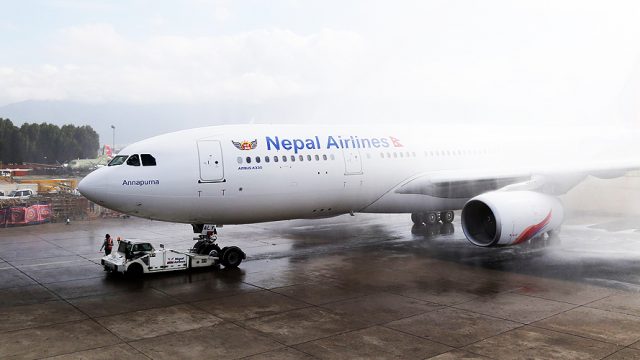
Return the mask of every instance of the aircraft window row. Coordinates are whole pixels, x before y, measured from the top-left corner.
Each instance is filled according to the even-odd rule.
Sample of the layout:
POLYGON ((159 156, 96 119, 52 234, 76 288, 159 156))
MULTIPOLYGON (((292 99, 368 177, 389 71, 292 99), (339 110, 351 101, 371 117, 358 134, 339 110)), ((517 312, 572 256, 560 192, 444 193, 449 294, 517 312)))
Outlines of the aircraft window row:
POLYGON ((486 149, 465 149, 463 150, 457 150, 425 151, 425 156, 453 156, 472 155, 487 154, 490 152, 486 149))
POLYGON ((330 154, 329 156, 325 154, 321 155, 316 154, 315 156, 309 155, 293 155, 271 156, 273 157, 267 156, 263 158, 259 156, 253 157, 248 156, 245 158, 241 157, 237 157, 238 164, 246 163, 251 164, 252 162, 259 163, 263 162, 266 163, 274 162, 275 163, 282 162, 309 161, 326 161, 330 159, 335 161, 335 154, 330 154))
POLYGON ((130 156, 126 155, 118 155, 113 158, 108 164, 108 166, 116 166, 121 165, 126 162, 127 165, 132 166, 156 166, 156 159, 152 155, 148 154, 143 154, 139 155, 135 154, 130 156))
MULTIPOLYGON (((480 149, 468 150, 437 150, 425 151, 424 156, 455 156, 472 155, 487 154, 490 152, 486 149, 480 149)), ((380 158, 409 158, 417 156, 415 152, 410 152, 380 152, 380 158)), ((369 160, 372 156, 368 153, 366 155, 369 160)))
POLYGON ((381 158, 392 158, 390 157, 397 158, 408 158, 415 157, 417 156, 415 152, 411 152, 407 151, 408 152, 381 152, 380 155, 381 158))

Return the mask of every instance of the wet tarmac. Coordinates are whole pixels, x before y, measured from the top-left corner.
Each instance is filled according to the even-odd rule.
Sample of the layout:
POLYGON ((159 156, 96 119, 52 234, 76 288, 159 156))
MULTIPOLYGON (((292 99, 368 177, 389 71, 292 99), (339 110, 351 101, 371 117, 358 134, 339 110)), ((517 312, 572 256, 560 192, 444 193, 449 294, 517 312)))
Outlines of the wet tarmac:
POLYGON ((559 240, 511 248, 487 249, 474 247, 465 240, 457 220, 452 226, 413 227, 407 215, 357 215, 310 221, 293 221, 220 228, 220 245, 239 245, 249 256, 238 270, 209 270, 155 274, 136 280, 106 274, 99 265, 99 248, 105 234, 146 240, 172 248, 187 249, 193 244, 190 226, 137 219, 117 219, 0 229, 0 358, 32 359, 37 358, 74 359, 78 358, 159 359, 193 358, 304 359, 429 359, 487 359, 561 358, 572 359, 640 359, 640 218, 579 215, 566 221, 559 240))

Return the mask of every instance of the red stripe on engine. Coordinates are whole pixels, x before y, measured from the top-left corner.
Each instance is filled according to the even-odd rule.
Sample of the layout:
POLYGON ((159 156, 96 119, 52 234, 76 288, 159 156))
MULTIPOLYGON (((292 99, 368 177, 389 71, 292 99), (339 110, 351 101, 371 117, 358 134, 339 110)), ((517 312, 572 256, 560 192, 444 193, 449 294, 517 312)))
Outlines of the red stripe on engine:
POLYGON ((528 227, 524 230, 512 244, 518 244, 527 240, 528 240, 537 234, 541 230, 550 222, 552 215, 552 211, 550 211, 546 217, 539 223, 528 227))

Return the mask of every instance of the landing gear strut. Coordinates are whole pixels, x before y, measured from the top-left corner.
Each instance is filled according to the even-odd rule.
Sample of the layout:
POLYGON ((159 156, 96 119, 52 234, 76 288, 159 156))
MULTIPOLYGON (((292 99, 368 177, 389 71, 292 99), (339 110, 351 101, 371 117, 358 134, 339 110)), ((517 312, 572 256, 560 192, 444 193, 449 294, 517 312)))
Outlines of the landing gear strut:
POLYGON ((451 223, 454 219, 454 211, 444 211, 442 212, 437 212, 415 213, 411 213, 411 219, 415 225, 423 225, 421 224, 431 225, 436 223, 440 221, 444 224, 451 223))
MULTIPOLYGON (((212 231, 206 231, 206 234, 200 234, 198 238, 193 238, 198 240, 190 251, 197 254, 213 256, 217 256, 221 264, 226 268, 237 268, 246 257, 246 255, 238 246, 222 247, 222 248, 216 243, 217 237, 217 231, 214 227, 212 231)), ((194 231, 199 230, 203 233, 204 225, 202 224, 192 224, 194 231)))

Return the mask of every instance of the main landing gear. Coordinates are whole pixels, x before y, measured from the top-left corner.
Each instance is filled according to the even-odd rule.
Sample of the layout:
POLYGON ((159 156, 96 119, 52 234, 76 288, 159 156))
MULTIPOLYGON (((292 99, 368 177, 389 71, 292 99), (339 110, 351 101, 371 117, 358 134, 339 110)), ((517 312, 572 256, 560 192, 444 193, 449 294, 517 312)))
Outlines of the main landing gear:
POLYGON ((246 257, 246 255, 238 246, 222 247, 222 248, 216 243, 217 237, 217 231, 214 227, 212 231, 207 231, 202 235, 204 224, 191 224, 195 233, 200 233, 199 238, 193 238, 198 240, 190 251, 197 254, 217 257, 222 265, 226 268, 237 268, 246 257))
POLYGON ((411 219, 415 225, 423 225, 421 224, 429 225, 437 224, 440 220, 444 224, 450 224, 454 219, 454 211, 444 211, 442 212, 436 212, 414 213, 411 214, 411 219))

